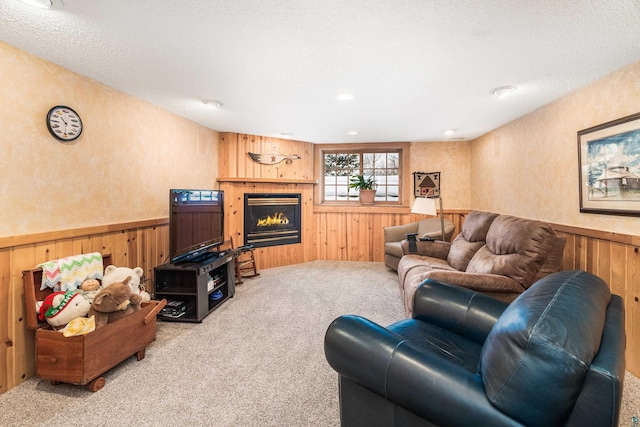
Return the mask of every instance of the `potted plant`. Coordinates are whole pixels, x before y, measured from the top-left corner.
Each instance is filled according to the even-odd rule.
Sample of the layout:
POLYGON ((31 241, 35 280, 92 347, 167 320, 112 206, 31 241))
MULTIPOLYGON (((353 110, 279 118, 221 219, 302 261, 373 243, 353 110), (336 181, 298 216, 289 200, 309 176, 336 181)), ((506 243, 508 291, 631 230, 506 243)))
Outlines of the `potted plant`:
POLYGON ((377 185, 372 175, 366 179, 363 175, 358 175, 350 178, 350 182, 349 187, 355 189, 359 191, 360 203, 365 204, 373 204, 374 202, 376 189, 377 185))

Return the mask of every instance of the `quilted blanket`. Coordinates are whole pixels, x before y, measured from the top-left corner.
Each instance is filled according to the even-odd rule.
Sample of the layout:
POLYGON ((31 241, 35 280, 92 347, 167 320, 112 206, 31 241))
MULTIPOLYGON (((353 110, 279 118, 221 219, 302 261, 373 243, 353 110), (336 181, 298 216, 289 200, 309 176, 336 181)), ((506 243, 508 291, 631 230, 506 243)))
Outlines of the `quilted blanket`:
POLYGON ((71 256, 39 264, 37 267, 41 267, 43 270, 41 289, 42 291, 48 287, 54 289, 58 288, 63 291, 78 289, 84 280, 89 279, 97 279, 101 280, 103 276, 103 259, 100 252, 91 253, 71 256))

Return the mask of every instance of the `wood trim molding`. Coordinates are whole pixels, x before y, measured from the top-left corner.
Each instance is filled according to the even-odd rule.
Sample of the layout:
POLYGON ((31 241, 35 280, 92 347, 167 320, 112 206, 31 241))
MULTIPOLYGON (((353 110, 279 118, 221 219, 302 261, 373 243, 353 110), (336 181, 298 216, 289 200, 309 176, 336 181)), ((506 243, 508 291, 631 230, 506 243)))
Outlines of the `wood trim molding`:
POLYGON ((609 241, 636 246, 640 246, 640 236, 631 235, 605 231, 584 228, 560 224, 548 223, 558 232, 562 232, 592 238, 609 241))
POLYGON ((242 183, 246 182, 253 183, 259 183, 282 184, 312 184, 314 185, 318 183, 317 180, 291 179, 264 178, 253 178, 245 177, 247 178, 237 177, 221 177, 217 178, 217 182, 224 183, 222 182, 238 183, 242 183))
POLYGON ((0 237, 0 249, 15 247, 39 243, 47 241, 51 241, 74 238, 81 236, 109 233, 140 228, 146 228, 158 226, 163 226, 169 224, 169 217, 164 218, 159 218, 121 223, 79 228, 39 233, 15 236, 0 237))

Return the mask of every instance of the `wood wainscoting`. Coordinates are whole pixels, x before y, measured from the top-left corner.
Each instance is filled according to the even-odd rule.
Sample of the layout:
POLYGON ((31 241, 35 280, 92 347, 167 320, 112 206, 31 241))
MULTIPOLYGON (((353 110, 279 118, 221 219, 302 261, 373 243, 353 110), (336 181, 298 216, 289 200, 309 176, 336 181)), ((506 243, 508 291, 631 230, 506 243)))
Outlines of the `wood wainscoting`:
MULTIPOLYGON (((221 188, 225 193, 225 229, 228 236, 232 236, 237 247, 244 242, 244 194, 249 193, 300 193, 302 197, 302 243, 296 244, 256 248, 254 252, 258 270, 318 260, 361 261, 384 262, 384 227, 404 224, 426 218, 422 215, 410 214, 409 207, 394 207, 382 205, 364 206, 358 205, 350 206, 339 205, 326 206, 313 204, 315 182, 306 180, 290 180, 259 178, 217 178, 221 188)), ((457 226, 452 239, 457 235, 468 210, 447 210, 444 216, 457 226)))
POLYGON ((562 270, 584 270, 601 277, 610 287, 612 293, 620 295, 624 298, 625 305, 626 361, 627 370, 636 376, 640 377, 640 247, 640 236, 633 236, 556 224, 552 224, 555 230, 567 239, 563 257, 562 270))
POLYGON ((32 269, 38 264, 46 261, 83 253, 96 252, 112 255, 111 262, 118 266, 142 267, 145 273, 145 278, 153 279, 153 267, 165 263, 169 248, 168 218, 158 219, 119 224, 12 237, 0 238, 0 395, 35 375, 35 333, 26 326, 26 310, 35 310, 35 307, 25 307, 24 288, 22 278, 22 271, 32 269))
MULTIPOLYGON (((25 306, 21 271, 33 268, 38 263, 70 255, 95 251, 111 254, 113 264, 125 266, 141 266, 149 279, 153 279, 153 267, 166 262, 169 244, 168 218, 154 220, 5 238, 0 238, 0 341, 3 345, 0 352, 0 395, 35 375, 34 332, 26 328, 25 306)), ((300 192, 303 196, 303 243, 256 249, 256 258, 259 269, 301 263, 316 260, 383 261, 383 227, 404 224, 421 219, 421 216, 408 213, 408 208, 331 208, 313 205, 313 184, 308 182, 298 183, 246 183, 222 182, 221 186, 230 193, 225 199, 227 234, 242 237, 243 192, 300 192)), ((611 288, 612 292, 624 296, 626 311, 627 369, 636 376, 640 376, 640 282, 640 236, 623 235, 554 224, 554 228, 567 239, 562 268, 586 270, 603 278, 611 288)), ((455 224, 458 234, 468 210, 447 210, 444 215, 455 224)))
MULTIPOLYGON (((323 260, 367 261, 384 262, 384 228, 408 223, 424 219, 423 215, 409 214, 409 208, 370 209, 342 208, 332 208, 317 207, 314 215, 315 227, 315 236, 314 247, 316 259, 323 260)), ((456 227, 452 239, 458 234, 465 217, 468 211, 455 211, 445 211, 445 217, 454 223, 456 227)))

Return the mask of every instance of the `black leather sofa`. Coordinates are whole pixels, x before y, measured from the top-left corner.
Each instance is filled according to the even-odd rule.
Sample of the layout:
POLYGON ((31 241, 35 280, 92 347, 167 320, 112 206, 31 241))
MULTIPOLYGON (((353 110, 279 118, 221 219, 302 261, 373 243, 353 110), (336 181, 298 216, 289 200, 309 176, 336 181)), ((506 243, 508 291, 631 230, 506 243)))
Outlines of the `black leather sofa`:
POLYGON ((325 354, 328 362, 339 374, 340 413, 342 426, 613 426, 617 426, 619 415, 625 369, 624 305, 620 296, 611 295, 607 285, 598 277, 582 271, 566 271, 552 274, 538 281, 510 304, 467 289, 429 280, 420 285, 415 297, 412 318, 397 322, 385 328, 361 317, 351 315, 339 317, 328 328, 325 338, 325 354))

